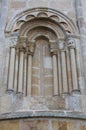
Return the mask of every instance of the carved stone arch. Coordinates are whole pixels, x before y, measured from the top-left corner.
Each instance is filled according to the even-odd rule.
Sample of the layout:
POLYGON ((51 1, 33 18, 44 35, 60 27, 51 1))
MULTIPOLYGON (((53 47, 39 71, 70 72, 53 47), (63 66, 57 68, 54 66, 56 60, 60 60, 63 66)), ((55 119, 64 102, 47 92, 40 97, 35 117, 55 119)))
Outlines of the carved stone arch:
MULTIPOLYGON (((26 46, 30 45, 31 46, 35 46, 34 53, 36 54, 33 54, 33 58, 32 59, 33 63, 32 67, 33 65, 32 71, 37 71, 35 72, 39 74, 37 75, 40 75, 37 70, 36 70, 34 66, 35 66, 35 62, 38 62, 36 61, 34 60, 36 59, 38 54, 37 52, 39 52, 41 55, 46 52, 43 52, 43 53, 39 51, 40 49, 36 49, 41 47, 42 50, 44 48, 46 49, 47 47, 47 51, 48 55, 47 57, 49 57, 49 62, 51 62, 51 53, 52 53, 52 55, 54 50, 56 54, 57 48, 57 44, 58 38, 53 28, 50 27, 52 26, 46 27, 48 26, 39 26, 41 25, 40 21, 37 26, 33 26, 31 27, 30 23, 29 23, 24 25, 23 27, 22 28, 21 26, 20 33, 20 38, 23 37, 27 37, 27 44, 26 46), (42 47, 40 43, 38 41, 42 42, 43 40, 44 42, 43 48, 42 47), (38 48, 37 44, 38 42, 39 46, 38 48), (28 25, 28 24, 29 24, 29 28, 28 25), (27 25, 26 27, 25 25, 27 25), (25 26, 25 29, 24 27, 24 26, 25 26)), ((42 74, 43 75, 41 72, 41 79, 40 79, 41 85, 39 85, 40 90, 39 95, 47 95, 45 94, 43 94, 43 89, 45 86, 45 85, 43 86, 42 77, 43 77, 42 74)), ((34 95, 33 92, 34 94, 33 88, 34 84, 33 80, 35 81, 33 74, 32 73, 32 95, 34 95)), ((51 68, 49 72, 49 68, 48 70, 46 67, 46 71, 48 71, 48 73, 52 73, 50 71, 52 71, 52 70, 51 68)), ((42 64, 43 60, 39 59, 42 60, 39 62, 42 62, 38 64, 40 64, 40 67, 43 63, 42 64)), ((29 95, 31 91, 29 88, 29 91, 26 93, 29 95)), ((48 94, 52 93, 50 96, 54 94, 56 94, 51 91, 50 93, 48 93, 48 94)), ((39 68, 43 70, 40 71, 44 70, 42 68, 44 67, 39 68)), ((39 56, 42 58, 44 57, 39 56)), ((31 75, 27 76, 30 77, 31 75)), ((52 87, 49 88, 51 89, 54 87, 50 88, 52 87)), ((50 84, 53 85, 53 84, 54 83, 50 84)), ((44 59, 46 60, 45 57, 44 59)), ((51 63, 49 64, 52 65, 51 63)), ((38 67, 37 65, 36 67, 38 67)), ((52 78, 51 80, 53 80, 52 78)), ((29 75, 29 72, 28 73, 29 75)), ((52 74, 51 75, 52 77, 52 74)), ((55 75, 54 76, 55 78, 55 75)), ((47 77, 46 78, 47 80, 47 77)), ((49 84, 48 85, 49 87, 49 84)))
POLYGON ((34 37, 35 42, 37 39, 41 39, 41 38, 48 41, 49 43, 49 37, 48 37, 45 35, 38 35, 34 37))
POLYGON ((44 36, 47 38, 49 39, 47 40, 52 40, 57 41, 57 39, 58 39, 56 34, 52 29, 48 27, 44 27, 42 26, 43 27, 40 26, 36 27, 34 29, 34 26, 31 30, 30 29, 27 33, 28 40, 34 40, 37 38, 35 37, 44 36))
POLYGON ((66 32, 70 32, 72 34, 77 34, 78 32, 78 31, 77 27, 76 27, 71 19, 59 11, 53 9, 47 8, 34 8, 32 9, 26 10, 20 13, 14 17, 10 20, 6 27, 5 32, 10 33, 11 33, 16 30, 20 30, 19 29, 23 23, 32 19, 39 18, 50 18, 50 19, 55 21, 64 28, 66 32))
POLYGON ((46 38, 47 39, 48 39, 49 48, 51 57, 52 57, 53 71, 53 94, 51 95, 60 95, 63 93, 70 93, 74 91, 80 91, 79 87, 80 89, 81 84, 79 84, 79 80, 80 78, 77 74, 77 70, 81 71, 80 70, 80 66, 79 63, 76 59, 80 60, 78 56, 78 58, 76 57, 79 53, 79 51, 76 52, 76 40, 77 42, 76 37, 78 33, 78 29, 77 28, 69 18, 60 12, 55 10, 44 8, 36 8, 38 9, 33 9, 25 11, 19 14, 13 19, 12 19, 6 27, 5 32, 9 37, 16 34, 18 36, 18 40, 16 45, 11 47, 11 51, 10 56, 11 54, 10 64, 8 83, 8 90, 13 89, 13 85, 16 92, 20 92, 30 96, 31 95, 32 87, 32 64, 34 53, 35 51, 37 38, 39 38, 43 40, 45 39, 45 41, 43 42, 47 42, 46 38), (16 65, 18 70, 14 69, 16 65), (14 77, 16 82, 17 83, 14 83, 14 77), (12 61, 14 65, 13 67, 12 65, 12 61), (27 70, 27 73, 24 71, 27 70), (11 84, 10 81, 10 77, 11 79, 11 84), (79 65, 79 70, 78 68, 79 65), (18 74, 13 74, 16 73, 18 74))
POLYGON ((48 30, 50 29, 51 30, 54 32, 58 39, 63 38, 61 39, 66 39, 67 36, 65 31, 63 27, 62 27, 57 23, 52 20, 47 18, 46 19, 44 18, 40 19, 36 18, 38 19, 31 20, 27 22, 24 23, 21 27, 19 31, 19 35, 22 36, 27 36, 27 33, 31 30, 35 28, 40 28, 40 29, 44 27, 45 28, 48 30))

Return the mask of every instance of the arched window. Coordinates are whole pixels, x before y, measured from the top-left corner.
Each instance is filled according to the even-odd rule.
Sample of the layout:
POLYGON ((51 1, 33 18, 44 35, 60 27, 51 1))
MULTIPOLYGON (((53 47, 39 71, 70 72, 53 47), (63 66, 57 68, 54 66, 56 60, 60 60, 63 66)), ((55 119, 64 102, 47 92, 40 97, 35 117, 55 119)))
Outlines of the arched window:
MULTIPOLYGON (((19 36, 18 37, 17 44, 13 46, 11 46, 10 51, 9 71, 8 74, 8 90, 13 90, 17 93, 22 93, 26 96, 57 96, 63 94, 69 94, 72 92, 80 92, 80 83, 82 79, 79 78, 82 76, 77 73, 81 74, 81 70, 79 60, 79 49, 77 49, 77 44, 79 44, 78 39, 72 35, 76 35, 77 30, 71 21, 71 20, 62 14, 59 13, 51 10, 47 12, 48 11, 44 8, 42 12, 41 9, 36 9, 38 10, 34 10, 38 13, 34 13, 34 11, 28 11, 28 13, 24 12, 24 16, 25 20, 22 20, 23 16, 21 14, 20 16, 21 18, 16 22, 15 20, 14 23, 15 23, 11 31, 17 31, 19 36)), ((11 29, 8 24, 7 28, 11 29)))

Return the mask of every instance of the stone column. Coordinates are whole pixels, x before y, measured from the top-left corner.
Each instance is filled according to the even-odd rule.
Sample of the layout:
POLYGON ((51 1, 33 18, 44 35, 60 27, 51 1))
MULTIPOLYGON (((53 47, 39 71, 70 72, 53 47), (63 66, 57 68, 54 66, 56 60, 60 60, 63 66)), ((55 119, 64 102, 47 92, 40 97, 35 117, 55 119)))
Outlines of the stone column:
POLYGON ((14 80, 14 74, 15 60, 15 49, 16 48, 12 47, 10 49, 10 56, 9 61, 9 65, 8 78, 8 90, 13 90, 14 80))
POLYGON ((27 58, 28 56, 28 60, 27 73, 27 95, 30 96, 31 96, 31 87, 32 75, 32 56, 33 55, 29 54, 28 54, 27 58))
POLYGON ((77 73, 76 64, 75 51, 75 44, 73 40, 72 39, 68 39, 68 44, 70 51, 70 55, 71 65, 72 75, 72 79, 73 91, 78 91, 79 90, 78 86, 77 77, 77 73))
POLYGON ((24 77, 23 73, 24 69, 24 50, 23 49, 19 49, 19 67, 18 80, 18 93, 23 93, 23 87, 24 77))
POLYGON ((18 72, 18 93, 23 93, 24 87, 24 56, 26 45, 26 37, 19 37, 18 44, 17 45, 17 49, 19 49, 19 59, 18 72))
POLYGON ((68 93, 68 85, 67 76, 67 72, 66 59, 66 54, 65 56, 66 52, 65 47, 65 42, 64 41, 60 41, 59 44, 59 48, 61 52, 61 60, 62 74, 62 88, 63 86, 62 90, 63 88, 63 93, 66 94, 68 93))
POLYGON ((31 89, 32 85, 31 87, 32 83, 31 84, 32 81, 32 58, 34 51, 35 44, 34 44, 30 42, 27 47, 27 96, 31 96, 31 89))
POLYGON ((58 82, 58 66, 57 61, 58 63, 57 57, 58 51, 56 43, 51 43, 50 46, 50 50, 52 55, 53 65, 53 77, 54 87, 53 94, 54 96, 59 95, 59 91, 58 82))
POLYGON ((62 84, 61 71, 61 55, 59 50, 58 55, 58 75, 59 81, 58 79, 59 83, 58 81, 59 87, 59 92, 61 96, 62 92, 62 84))
POLYGON ((23 92, 25 97, 26 95, 26 91, 27 91, 26 87, 27 75, 27 55, 25 51, 24 58, 24 85, 23 92))
POLYGON ((68 82, 68 90, 70 94, 72 90, 72 77, 71 70, 70 59, 70 55, 69 48, 65 48, 67 49, 66 52, 67 64, 67 70, 68 82))
POLYGON ((54 78, 53 76, 54 84, 54 95, 59 95, 58 82, 58 76, 57 72, 58 74, 57 69, 57 55, 53 53, 53 57, 52 55, 53 59, 53 74, 54 78))
POLYGON ((18 81, 18 75, 19 63, 19 50, 16 49, 16 53, 15 62, 15 70, 14 83, 14 90, 17 94, 18 81))

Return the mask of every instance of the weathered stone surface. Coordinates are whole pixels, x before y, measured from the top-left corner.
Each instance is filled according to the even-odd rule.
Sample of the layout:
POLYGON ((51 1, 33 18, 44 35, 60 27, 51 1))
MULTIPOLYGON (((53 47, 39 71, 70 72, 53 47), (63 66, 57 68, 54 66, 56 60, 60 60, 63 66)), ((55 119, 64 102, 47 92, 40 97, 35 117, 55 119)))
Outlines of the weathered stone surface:
POLYGON ((13 97, 13 95, 12 94, 8 95, 9 94, 5 95, 2 97, 1 98, 0 109, 1 113, 8 113, 12 111, 13 97))
POLYGON ((74 122, 69 121, 67 127, 68 130, 76 130, 77 128, 77 126, 75 122, 73 121, 74 122))
POLYGON ((86 130, 86 124, 84 124, 84 122, 73 120, 75 121, 71 120, 69 122, 66 118, 66 120, 62 119, 39 119, 35 118, 34 120, 27 118, 29 119, 21 119, 9 121, 8 120, 6 121, 1 121, 0 126, 0 130, 22 130, 26 129, 24 130, 29 130, 27 129, 32 130, 33 128, 33 130, 37 129, 35 130, 51 130, 49 129, 56 130, 73 130, 71 129, 76 130, 86 130))
MULTIPOLYGON (((86 80, 86 1, 84 0, 38 0, 1 0, 0 3, 0 130, 46 130, 86 130, 86 85, 84 81, 86 80), (9 73, 8 75, 9 58, 8 53, 9 55, 9 48, 16 45, 16 55, 20 57, 17 58, 21 59, 17 49, 24 52, 24 56, 27 60, 27 55, 31 55, 33 60, 27 63, 26 62, 26 66, 25 70, 21 69, 22 75, 20 74, 21 78, 20 83, 21 93, 19 93, 19 87, 17 81, 19 79, 18 74, 12 83, 11 87, 9 88, 13 89, 6 93, 9 73), (71 55, 69 54, 71 46, 73 50, 75 55, 75 62, 77 62, 76 66, 77 70, 76 78, 75 82, 78 82, 77 88, 74 84, 73 80, 74 72, 71 77, 71 68, 74 68, 75 64, 71 64, 74 60, 70 61, 71 55), (56 70, 56 66, 54 69, 52 55, 55 55, 57 59, 56 61, 58 72, 55 72, 55 75, 57 75, 58 82, 54 82, 57 84, 53 84, 54 78, 53 80, 54 71, 52 70, 56 70), (72 37, 74 41, 67 45, 67 39, 72 37), (67 57, 68 53, 69 55, 69 63, 70 65, 68 71, 67 57), (31 63, 30 70, 27 77, 28 68, 27 68, 29 63, 31 63), (63 61, 60 54, 64 51, 64 56, 63 61), (28 86, 26 81, 30 77, 31 79, 28 86), (14 87, 13 82, 16 82, 16 90, 14 87), (71 88, 70 89, 68 83, 70 79, 71 88), (55 87, 58 91, 58 95, 54 90, 55 87), (22 40, 16 42, 20 36, 22 40), (62 75, 62 70, 65 66, 65 70, 62 75), (27 89, 30 90, 29 96, 27 93, 27 89), (61 65, 65 58, 65 64, 61 65), (27 34, 27 43, 25 40, 27 34), (31 90, 26 87, 32 87, 31 90), (7 29, 8 22, 10 23, 7 29), (67 70, 69 75, 66 75, 67 70), (22 77, 24 71, 25 75, 22 77), (24 86, 23 83, 23 77, 24 79, 24 86), (44 8, 38 8, 42 6, 44 8), (79 90, 73 90, 74 88, 79 90), (32 7, 33 9, 29 11, 32 7), (65 93, 63 93, 65 89, 65 93), (55 13, 54 8, 56 11, 55 13), (81 92, 80 94, 79 89, 81 92), (22 37, 24 35, 25 37, 22 37)), ((22 59, 22 65, 25 64, 24 59, 22 59)), ((15 72, 12 76, 12 72, 9 77, 15 76, 15 72)), ((20 63, 20 59, 16 62, 20 63)), ((21 66, 20 64, 17 67, 21 66)), ((54 61, 55 64, 55 58, 54 61)))
POLYGON ((15 9, 20 9, 25 7, 26 6, 26 2, 24 1, 12 1, 10 4, 10 8, 15 9))
POLYGON ((7 95, 1 98, 1 102, 0 109, 1 107, 0 112, 3 113, 7 113, 11 112, 20 111, 22 112, 23 111, 40 110, 59 110, 59 109, 61 110, 66 109, 66 106, 64 98, 56 96, 52 98, 52 97, 47 94, 47 97, 46 94, 44 99, 44 97, 40 97, 38 94, 38 96, 36 95, 35 97, 31 97, 27 96, 28 97, 23 97, 23 95, 19 94, 16 95, 12 94, 14 95, 10 94, 12 95, 7 95), (5 97, 7 98, 4 98, 5 97))

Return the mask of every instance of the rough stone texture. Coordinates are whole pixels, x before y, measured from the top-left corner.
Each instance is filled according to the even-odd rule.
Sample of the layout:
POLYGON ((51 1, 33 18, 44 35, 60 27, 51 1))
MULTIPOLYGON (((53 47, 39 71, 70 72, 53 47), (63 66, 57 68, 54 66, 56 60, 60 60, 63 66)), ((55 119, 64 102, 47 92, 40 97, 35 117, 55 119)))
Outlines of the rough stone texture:
POLYGON ((75 16, 74 1, 75 0, 70 1, 66 0, 65 1, 61 0, 58 0, 58 3, 57 0, 47 0, 49 1, 43 0, 39 0, 35 1, 37 0, 31 0, 33 1, 29 0, 25 1, 27 0, 20 1, 22 0, 12 0, 9 4, 8 18, 10 19, 11 17, 21 11, 32 8, 37 7, 46 7, 51 8, 52 6, 52 9, 55 9, 60 11, 67 15, 69 15, 70 19, 72 16, 72 18, 75 22, 76 17, 75 16), (16 12, 15 10, 16 8, 16 12))
POLYGON ((1 121, 0 126, 0 130, 23 130, 23 129, 28 130, 28 129, 30 130, 34 129, 33 130, 37 129, 35 130, 51 130, 49 129, 58 130, 86 130, 86 125, 84 121, 83 122, 79 120, 75 121, 77 120, 72 120, 68 121, 70 120, 60 119, 37 119, 37 117, 34 121, 34 119, 22 119, 18 120, 6 121, 1 121))
POLYGON ((18 111, 26 111, 31 110, 29 111, 34 110, 46 110, 44 111, 49 110, 59 110, 59 109, 61 110, 66 109, 65 106, 65 102, 64 98, 60 97, 52 97, 54 98, 50 97, 44 97, 46 98, 40 97, 35 96, 37 97, 24 97, 21 95, 16 95, 12 94, 8 95, 9 94, 5 95, 3 95, 5 96, 1 98, 1 104, 0 109, 1 107, 0 112, 2 113, 6 113, 18 111))
POLYGON ((10 3, 10 8, 15 9, 13 10, 17 9, 20 9, 25 7, 26 6, 26 2, 16 1, 12 1, 14 2, 10 3))

